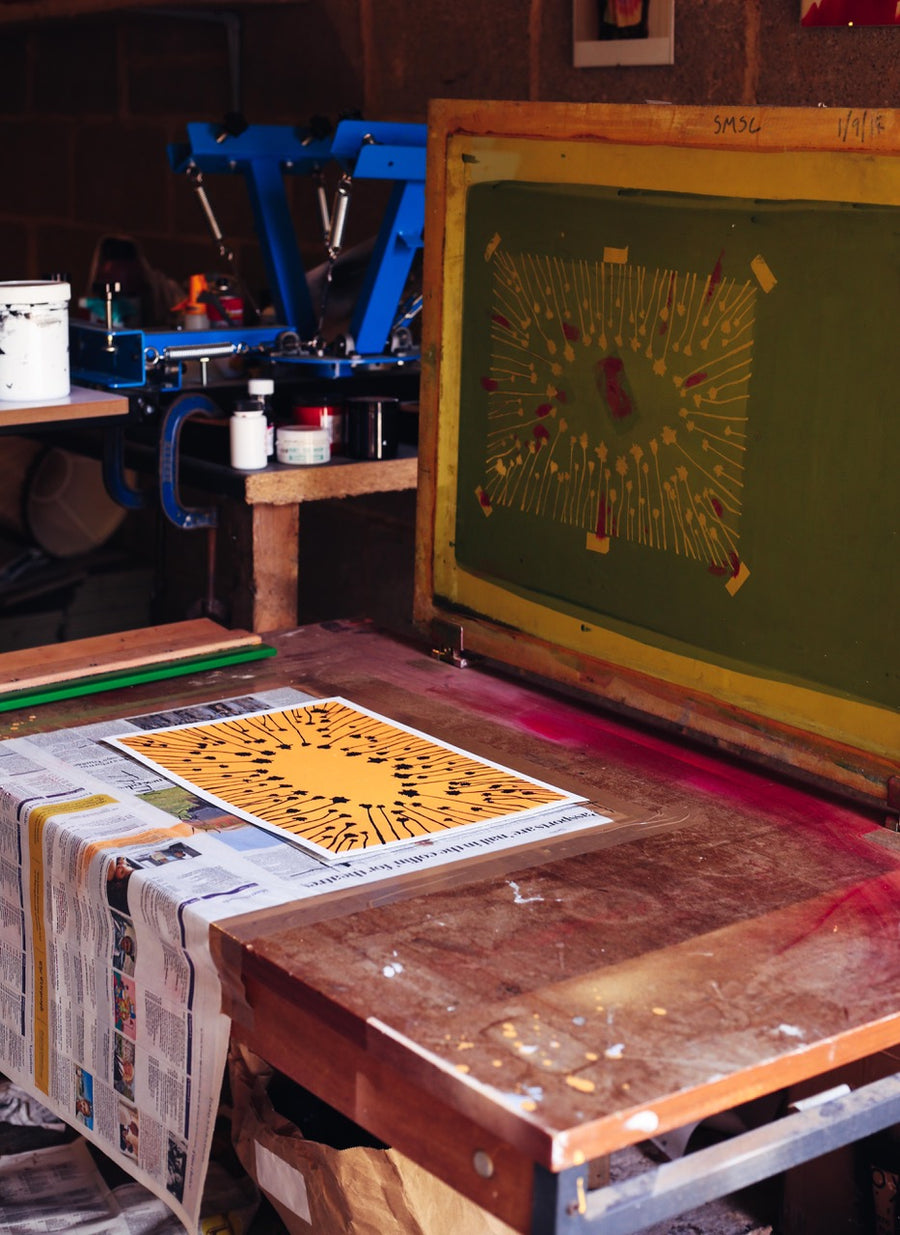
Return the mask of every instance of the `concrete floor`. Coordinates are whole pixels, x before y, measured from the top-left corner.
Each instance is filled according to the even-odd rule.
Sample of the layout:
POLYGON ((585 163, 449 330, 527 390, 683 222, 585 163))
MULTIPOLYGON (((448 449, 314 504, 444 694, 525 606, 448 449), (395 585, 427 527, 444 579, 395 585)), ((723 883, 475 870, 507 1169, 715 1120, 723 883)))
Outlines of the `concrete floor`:
MULTIPOLYGON (((643 1235, 772 1235, 778 1228, 773 1226, 779 1209, 780 1190, 777 1180, 760 1185, 744 1194, 715 1200, 675 1218, 645 1228, 643 1235)), ((617 1182, 635 1176, 666 1161, 665 1156, 651 1144, 641 1144, 629 1148, 613 1156, 610 1165, 611 1182, 617 1182)))

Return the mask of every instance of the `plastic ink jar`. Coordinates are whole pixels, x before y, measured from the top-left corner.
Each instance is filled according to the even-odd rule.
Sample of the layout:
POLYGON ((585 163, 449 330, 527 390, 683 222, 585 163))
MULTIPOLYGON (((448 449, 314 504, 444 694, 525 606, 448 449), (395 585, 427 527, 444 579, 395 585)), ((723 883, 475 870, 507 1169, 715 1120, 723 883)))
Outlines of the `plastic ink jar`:
POLYGON ((329 462, 331 452, 328 428, 318 426, 293 424, 280 426, 276 434, 276 454, 279 462, 292 465, 313 465, 329 462))

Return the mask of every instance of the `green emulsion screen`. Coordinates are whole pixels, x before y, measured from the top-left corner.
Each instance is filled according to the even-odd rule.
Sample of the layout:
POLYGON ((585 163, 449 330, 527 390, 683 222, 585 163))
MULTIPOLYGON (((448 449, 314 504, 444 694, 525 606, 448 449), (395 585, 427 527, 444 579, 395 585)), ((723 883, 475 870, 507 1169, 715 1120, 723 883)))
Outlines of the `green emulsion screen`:
POLYGON ((469 187, 466 212, 455 560, 467 571, 570 616, 713 662, 894 707, 900 704, 897 644, 900 421, 897 406, 900 389, 900 223, 894 207, 749 200, 498 180, 469 187))

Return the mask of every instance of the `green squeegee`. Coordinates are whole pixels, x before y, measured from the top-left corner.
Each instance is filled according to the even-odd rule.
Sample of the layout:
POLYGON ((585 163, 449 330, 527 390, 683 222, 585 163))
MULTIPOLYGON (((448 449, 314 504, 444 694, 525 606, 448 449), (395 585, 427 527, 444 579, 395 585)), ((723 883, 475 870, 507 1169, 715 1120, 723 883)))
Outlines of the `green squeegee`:
POLYGON ((44 686, 15 691, 0 696, 0 712, 34 706, 55 701, 188 674, 274 656, 277 649, 266 644, 255 644, 174 661, 151 664, 54 683, 44 686))

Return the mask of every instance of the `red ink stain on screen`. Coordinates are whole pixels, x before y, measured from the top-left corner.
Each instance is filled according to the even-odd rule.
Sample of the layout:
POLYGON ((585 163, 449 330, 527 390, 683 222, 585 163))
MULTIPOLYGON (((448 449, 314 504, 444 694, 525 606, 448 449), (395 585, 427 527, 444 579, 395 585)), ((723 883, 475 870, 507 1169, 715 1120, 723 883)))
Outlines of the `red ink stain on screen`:
POLYGON ((609 537, 611 538, 616 536, 616 530, 617 526, 615 517, 608 503, 604 500, 600 502, 596 527, 596 536, 601 539, 609 537))
POLYGON ((689 389, 705 381, 707 377, 706 372, 696 372, 696 373, 689 375, 684 381, 683 385, 685 389, 689 389))
POLYGON ((722 250, 719 255, 709 279, 705 297, 706 301, 710 301, 715 295, 718 287, 722 280, 722 263, 724 255, 724 250, 722 250))
POLYGON ((486 391, 491 392, 495 391, 498 387, 498 382, 494 379, 487 377, 483 377, 480 379, 482 388, 486 391))
POLYGON ((619 424, 628 421, 634 413, 633 402, 628 390, 623 360, 616 356, 608 356, 597 363, 595 371, 596 385, 614 421, 619 424))
POLYGON ((735 578, 739 575, 741 564, 740 558, 735 551, 730 551, 727 563, 712 563, 708 568, 709 573, 719 577, 729 576, 731 578, 735 578))
POLYGON ((539 418, 545 418, 553 409, 553 404, 549 403, 543 403, 536 408, 535 415, 539 418))
POLYGON ((564 322, 562 325, 563 332, 566 339, 570 342, 574 342, 580 339, 580 332, 578 328, 570 323, 564 322))
POLYGON ((549 433, 546 427, 542 424, 537 424, 533 430, 533 434, 539 449, 549 438, 549 433))
POLYGON ((511 330, 511 324, 507 318, 498 313, 492 316, 493 323, 506 330, 511 330))

